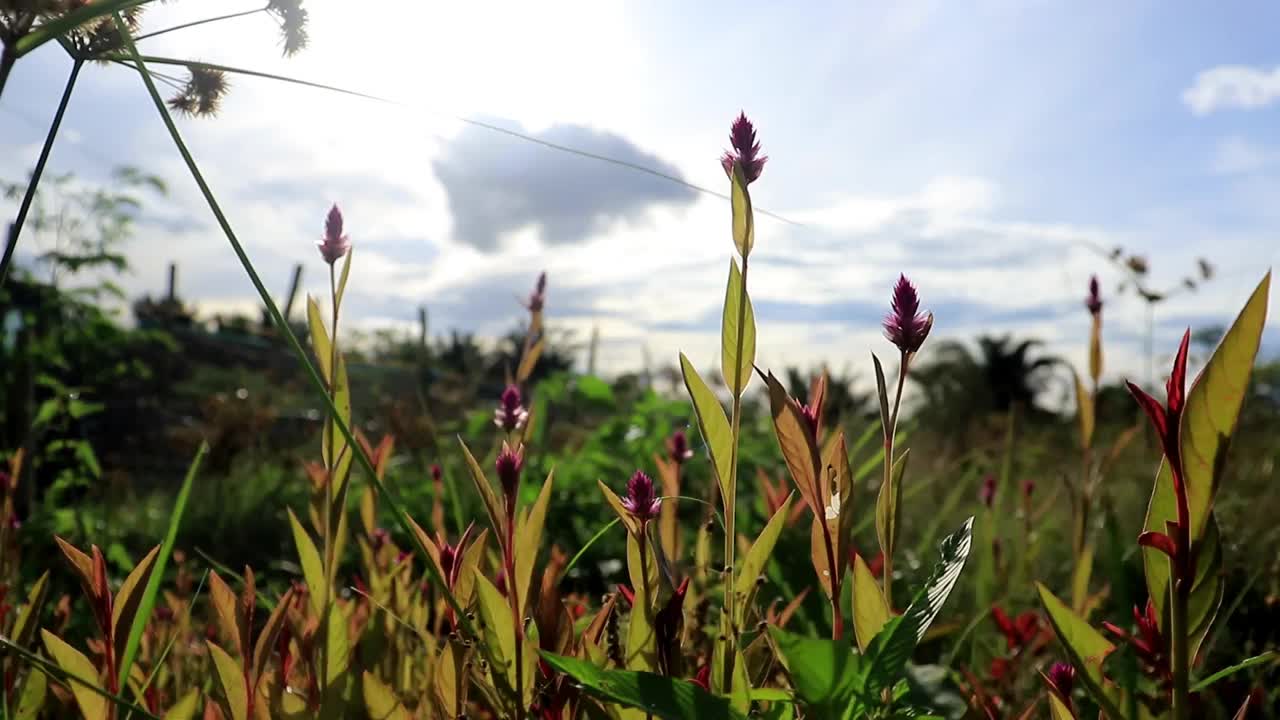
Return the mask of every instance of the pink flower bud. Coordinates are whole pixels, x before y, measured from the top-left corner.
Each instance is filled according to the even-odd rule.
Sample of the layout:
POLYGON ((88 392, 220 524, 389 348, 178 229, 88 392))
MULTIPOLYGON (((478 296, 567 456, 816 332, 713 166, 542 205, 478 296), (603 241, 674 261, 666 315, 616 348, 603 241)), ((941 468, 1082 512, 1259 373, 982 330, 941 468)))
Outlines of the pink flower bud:
POLYGON ((509 433, 522 428, 527 420, 529 414, 522 404, 522 398, 519 388, 514 385, 508 385, 501 395, 499 405, 495 412, 495 424, 505 432, 509 433))
POLYGON ((769 157, 760 155, 761 145, 756 139, 756 132, 753 125, 743 111, 731 126, 730 143, 733 149, 724 153, 721 162, 726 174, 732 176, 735 163, 741 166, 745 180, 749 184, 758 179, 769 157))
POLYGON ((501 450, 495 462, 495 468, 503 491, 509 502, 514 502, 518 489, 523 463, 523 448, 518 445, 514 450, 504 442, 501 450))
POLYGON ((627 490, 627 497, 622 500, 623 507, 639 520, 646 521, 653 518, 658 514, 660 503, 656 495, 653 480, 642 471, 637 470, 628 481, 627 490))
POLYGON ((332 265, 349 251, 351 244, 348 237, 343 234, 344 224, 343 215, 335 203, 326 217, 324 235, 322 241, 317 244, 321 254, 326 263, 332 265))
POLYGON ((932 313, 920 313, 919 308, 919 299, 916 289, 904 275, 901 275, 894 289, 891 304, 891 311, 883 321, 885 336, 904 353, 916 353, 927 337, 932 327, 933 317, 932 313))
POLYGON ((1103 302, 1100 295, 1099 283, 1096 276, 1092 276, 1090 280, 1089 289, 1089 293, 1086 299, 1085 304, 1090 313, 1095 316, 1099 315, 1103 307, 1103 302))

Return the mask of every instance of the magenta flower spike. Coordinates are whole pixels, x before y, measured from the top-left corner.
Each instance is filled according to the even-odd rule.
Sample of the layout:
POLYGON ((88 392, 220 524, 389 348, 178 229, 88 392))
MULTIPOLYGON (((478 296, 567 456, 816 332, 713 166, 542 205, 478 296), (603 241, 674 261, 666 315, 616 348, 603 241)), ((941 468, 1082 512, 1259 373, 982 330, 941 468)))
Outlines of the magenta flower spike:
POLYGON ((1092 276, 1089 285, 1089 293, 1086 299, 1085 304, 1090 313, 1095 317, 1101 314, 1103 306, 1103 302, 1100 295, 1099 283, 1096 276, 1092 276))
POLYGON ((1073 665, 1063 662, 1056 662, 1050 669, 1046 677, 1051 688, 1057 695, 1059 699, 1070 706, 1070 698, 1074 687, 1076 676, 1076 671, 1073 665))
POLYGON ((546 271, 540 273, 536 282, 534 291, 530 295, 525 304, 527 309, 533 313, 539 313, 544 309, 547 280, 546 271))
POLYGON ((501 394, 499 405, 495 412, 494 419, 495 425, 505 432, 509 433, 523 428, 528 418, 528 410, 523 406, 521 393, 517 385, 508 385, 501 394))
POLYGON ((653 480, 642 471, 637 470, 628 481, 627 488, 627 496, 621 500, 624 508, 635 517, 643 522, 651 519, 659 513, 660 501, 656 495, 653 480))
POLYGON ((682 464, 694 455, 688 444, 687 437, 683 430, 675 430, 670 437, 667 444, 668 445, 669 457, 672 462, 678 465, 682 464))
POLYGON ((749 184, 758 179, 762 173, 768 157, 760 154, 761 147, 756 138, 756 130, 743 111, 731 125, 730 140, 732 150, 725 152, 720 161, 727 175, 732 176, 734 164, 739 164, 742 168, 745 180, 749 184))
POLYGON ((921 313, 917 290, 904 275, 901 275, 894 289, 891 304, 891 312, 884 318, 883 325, 886 338, 896 346, 905 354, 911 354, 917 352, 927 337, 932 327, 933 321, 933 313, 921 313))
POLYGON ((524 461, 522 445, 513 449, 505 442, 495 461, 495 468, 504 494, 511 508, 513 509, 524 461))
POLYGON ((343 215, 335 203, 331 208, 326 218, 324 235, 322 241, 317 244, 321 254, 326 263, 332 265, 349 251, 351 244, 348 236, 343 234, 344 224, 343 215))

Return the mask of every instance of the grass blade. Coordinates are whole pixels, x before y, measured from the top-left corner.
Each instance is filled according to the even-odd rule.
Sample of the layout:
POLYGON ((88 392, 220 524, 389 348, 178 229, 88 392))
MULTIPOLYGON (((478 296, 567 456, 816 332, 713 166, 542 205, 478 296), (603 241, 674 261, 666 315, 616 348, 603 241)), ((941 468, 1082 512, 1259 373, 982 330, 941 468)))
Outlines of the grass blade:
POLYGON ((127 679, 138 650, 142 634, 154 608, 167 563, 171 556, 189 497, 193 482, 209 449, 207 442, 202 442, 197 451, 189 467, 171 513, 168 529, 130 630, 118 677, 127 679))
POLYGON ((7 638, 0 636, 0 647, 15 654, 49 676, 68 684, 74 683, 87 689, 119 707, 144 718, 151 720, 162 720, 141 707, 133 704, 123 698, 100 687, 87 680, 63 670, 57 665, 49 662, 41 657, 13 643, 7 638))

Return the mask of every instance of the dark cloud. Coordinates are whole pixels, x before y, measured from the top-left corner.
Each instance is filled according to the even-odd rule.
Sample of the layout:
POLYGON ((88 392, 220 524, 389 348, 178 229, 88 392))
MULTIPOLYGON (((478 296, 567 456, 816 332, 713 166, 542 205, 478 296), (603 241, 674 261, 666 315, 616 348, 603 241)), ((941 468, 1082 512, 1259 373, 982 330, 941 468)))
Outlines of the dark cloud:
MULTIPOLYGON (((469 125, 433 161, 434 170, 445 188, 454 223, 454 239, 482 250, 495 250, 504 234, 530 227, 538 229, 541 239, 548 244, 573 244, 619 220, 633 223, 644 222, 652 208, 662 205, 685 206, 695 201, 695 191, 668 181, 587 158, 576 156, 469 125)), ((678 177, 676 168, 618 135, 577 125, 558 125, 533 135, 541 140, 648 167, 678 177)), ((520 126, 500 121, 486 121, 522 132, 520 126)))

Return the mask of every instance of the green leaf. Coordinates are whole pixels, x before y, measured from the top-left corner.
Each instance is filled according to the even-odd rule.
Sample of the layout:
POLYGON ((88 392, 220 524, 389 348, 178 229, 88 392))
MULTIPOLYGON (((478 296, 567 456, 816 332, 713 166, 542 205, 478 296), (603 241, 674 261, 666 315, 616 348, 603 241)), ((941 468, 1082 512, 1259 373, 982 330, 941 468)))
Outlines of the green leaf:
POLYGON ((490 668, 494 679, 502 678, 513 691, 516 686, 514 666, 515 650, 514 627, 511 611, 506 599, 488 579, 478 572, 474 576, 480 614, 483 621, 483 630, 485 641, 493 654, 493 661, 498 667, 490 668))
POLYGON ((519 550, 516 554, 516 588, 521 617, 524 617, 529 601, 529 587, 531 583, 534 565, 537 559, 542 540, 543 528, 552 491, 554 470, 548 475, 540 492, 524 521, 518 528, 517 537, 519 550))
POLYGON ((103 685, 96 669, 88 658, 56 636, 43 629, 41 633, 46 650, 61 670, 83 682, 67 683, 85 720, 107 720, 110 710, 109 700, 85 685, 101 690, 103 685))
POLYGON ((328 595, 328 590, 324 568, 320 555, 312 539, 290 508, 288 514, 299 559, 309 591, 308 595, 312 613, 317 617, 323 617, 328 595))
POLYGON ((652 673, 621 670, 604 670, 584 661, 543 651, 540 656, 554 669, 572 677, 588 693, 603 700, 640 710, 660 720, 744 720, 744 716, 733 709, 727 699, 711 695, 689 681, 660 676, 652 673))
POLYGON ((1077 668, 1077 676, 1090 695, 1109 717, 1122 718, 1126 716, 1116 706, 1102 673, 1102 663, 1116 647, 1060 600, 1043 584, 1036 583, 1040 598, 1056 634, 1073 665, 1077 668))
POLYGON ((363 695, 367 711, 371 720, 411 720, 411 717, 392 690, 375 676, 366 670, 362 675, 362 685, 363 695))
POLYGON ((213 660, 218 680, 233 720, 248 720, 248 692, 243 671, 238 662, 234 659, 220 646, 210 641, 206 641, 209 652, 213 660))
POLYGON ((505 518, 492 486, 486 477, 483 470, 463 440, 459 436, 459 442, 463 451, 471 477, 488 515, 496 537, 501 538, 505 537, 505 518))
POLYGON ((347 619, 337 603, 332 603, 329 607, 328 619, 326 623, 326 644, 325 648, 326 670, 326 685, 331 686, 339 684, 348 667, 351 648, 349 644, 347 619))
POLYGON ((340 308, 348 281, 354 248, 349 248, 344 257, 343 266, 337 286, 335 296, 335 304, 340 308))
MULTIPOLYGON (((353 454, 346 441, 341 435, 333 418, 331 416, 324 426, 322 437, 322 456, 327 466, 333 467, 334 497, 341 496, 346 486, 353 454)), ((352 402, 346 364, 342 356, 338 354, 333 400, 343 424, 350 426, 352 413, 352 402)))
POLYGON ((700 432, 712 461, 712 466, 722 497, 729 497, 728 488, 731 472, 731 460, 732 436, 730 426, 723 407, 713 391, 704 382, 686 356, 681 352, 680 360, 683 379, 694 408, 700 432))
POLYGON ((732 231, 735 247, 745 261, 754 245, 754 222, 751 198, 749 194, 748 185, 742 169, 738 163, 734 163, 731 180, 732 231))
POLYGON ((864 677, 863 656, 856 654, 849 642, 807 637, 786 632, 775 626, 769 626, 768 631, 778 650, 779 658, 787 670, 797 697, 812 717, 829 718, 841 717, 852 703, 864 677))
POLYGON ((1051 720, 1076 720, 1075 716, 1067 705, 1052 692, 1048 693, 1051 714, 1051 720))
POLYGON ((1259 284, 1187 394, 1179 435, 1191 518, 1192 538, 1198 538, 1204 531, 1222 472, 1226 450, 1236 426, 1254 364, 1267 314, 1270 277, 1269 272, 1259 284))
POLYGON ((877 582, 861 555, 856 555, 853 563, 852 584, 853 625, 859 648, 865 651, 873 638, 879 633, 892 617, 889 607, 877 582))
POLYGON ((155 563, 155 567, 148 580, 135 617, 128 635, 120 666, 119 677, 123 679, 128 677, 138 649, 145 626, 153 611, 161 582, 174 547, 193 483, 205 455, 209 450, 207 443, 202 442, 190 464, 171 511, 168 528, 155 563))
POLYGON ((772 554, 781 533, 789 517, 793 494, 789 494, 783 503, 770 519, 750 548, 742 561, 735 585, 735 591, 738 596, 734 603, 736 622, 740 627, 750 599, 758 585, 757 580, 762 577, 765 566, 772 554))
POLYGON ((909 457, 909 450, 902 453, 893 463, 888 482, 882 482, 877 498, 876 511, 876 531, 882 552, 886 558, 893 558, 901 515, 902 482, 909 457))
POLYGON ((35 720, 46 700, 48 688, 48 678, 41 670, 31 667, 22 683, 13 717, 17 720, 35 720))
POLYGON ((318 362, 321 375, 327 384, 331 377, 332 346, 325 327, 322 313, 314 297, 308 296, 307 303, 308 324, 312 348, 318 362))
POLYGON ((33 585, 28 592, 27 602, 19 612, 12 630, 12 640, 16 644, 25 648, 33 638, 43 606, 48 597, 49 581, 49 571, 45 571, 33 585))
POLYGON ((615 394, 609 383, 598 377, 590 375, 585 375, 576 379, 574 388, 576 393, 589 402, 598 403, 602 405, 613 406, 616 402, 615 394))
POLYGON ((627 533, 627 566, 635 600, 630 613, 627 633, 626 656, 626 667, 632 670, 657 671, 656 637, 653 625, 653 610, 656 600, 658 576, 657 564, 650 548, 642 558, 640 541, 635 534, 627 533))
POLYGON ((912 603, 901 617, 891 619, 873 639, 866 652, 870 665, 867 681, 867 690, 872 692, 891 687, 900 679, 914 649, 937 617, 959 578, 972 547, 973 520, 971 516, 958 531, 943 539, 939 546, 939 558, 924 588, 917 592, 912 603))
POLYGON ((756 326, 752 305, 736 260, 731 259, 730 269, 723 311, 722 328, 722 373, 726 385, 735 397, 740 397, 749 383, 756 353, 756 326), (740 312, 744 323, 739 327, 740 312))
POLYGON ((1258 665, 1275 662, 1279 655, 1274 651, 1268 651, 1247 659, 1236 664, 1218 671, 1196 683, 1189 690, 1193 693, 1198 693, 1204 691, 1217 682, 1233 674, 1258 665))
MULTIPOLYGON (((112 651, 117 658, 124 655, 129 633, 125 628, 131 628, 137 619, 140 624, 145 625, 148 618, 138 613, 146 587, 153 572, 160 547, 156 546, 140 561, 125 579, 114 598, 112 617, 112 635, 115 643, 112 651)), ((124 685, 128 678, 122 675, 118 677, 120 685, 124 685)))

